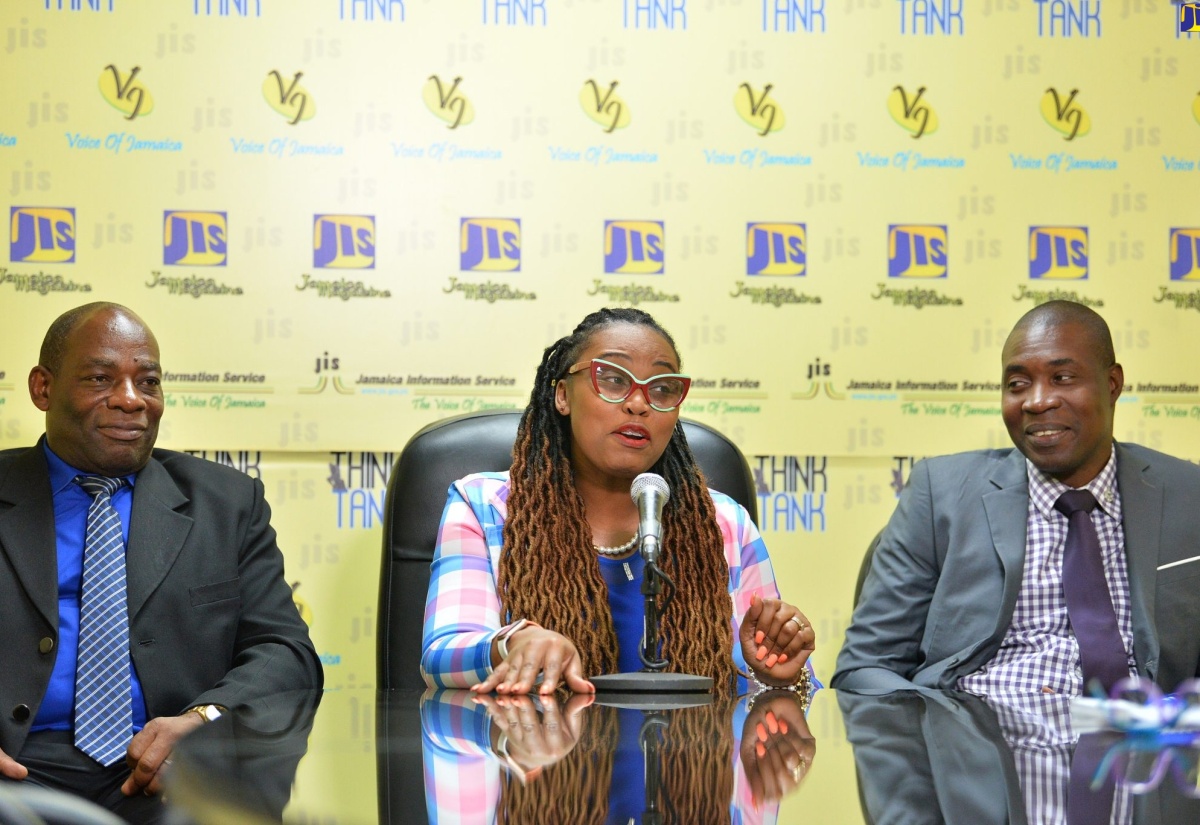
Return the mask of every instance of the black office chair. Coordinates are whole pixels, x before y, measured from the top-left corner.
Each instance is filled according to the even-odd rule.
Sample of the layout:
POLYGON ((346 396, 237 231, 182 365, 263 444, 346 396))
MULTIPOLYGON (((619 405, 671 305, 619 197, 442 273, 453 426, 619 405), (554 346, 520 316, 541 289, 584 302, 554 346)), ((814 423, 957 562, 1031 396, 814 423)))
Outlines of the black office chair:
MULTIPOLYGON (((511 453, 521 413, 517 411, 490 411, 445 419, 424 427, 410 439, 398 458, 389 479, 386 498, 377 643, 377 686, 384 690, 425 688, 419 670, 425 601, 438 527, 450 483, 472 472, 505 471, 511 466, 511 453)), ((751 472, 742 453, 728 438, 702 423, 684 420, 683 427, 691 448, 711 488, 723 492, 745 507, 757 523, 757 496, 751 472)))
POLYGON ((66 792, 24 783, 0 784, 0 821, 6 825, 124 825, 124 820, 116 815, 85 799, 66 792))

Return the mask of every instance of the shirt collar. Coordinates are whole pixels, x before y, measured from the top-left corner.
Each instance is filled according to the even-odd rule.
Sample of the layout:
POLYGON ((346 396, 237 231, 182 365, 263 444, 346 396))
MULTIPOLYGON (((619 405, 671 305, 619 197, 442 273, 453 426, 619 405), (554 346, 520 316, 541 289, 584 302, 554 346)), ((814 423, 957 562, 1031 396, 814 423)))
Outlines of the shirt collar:
MULTIPOLYGON (((80 475, 90 475, 83 471, 73 467, 62 459, 50 448, 47 440, 43 439, 42 445, 47 461, 52 495, 56 496, 71 485, 76 477, 80 475)), ((133 487, 137 474, 134 473, 123 477, 128 484, 133 487)))
MULTIPOLYGON (((1100 473, 1083 487, 1093 493, 1101 510, 1116 521, 1121 519, 1121 502, 1116 482, 1117 460, 1116 446, 1114 442, 1110 458, 1100 473)), ((1055 512, 1054 505, 1061 494, 1073 488, 1044 474, 1030 461, 1026 458, 1027 474, 1031 501, 1044 518, 1051 519, 1055 512)))

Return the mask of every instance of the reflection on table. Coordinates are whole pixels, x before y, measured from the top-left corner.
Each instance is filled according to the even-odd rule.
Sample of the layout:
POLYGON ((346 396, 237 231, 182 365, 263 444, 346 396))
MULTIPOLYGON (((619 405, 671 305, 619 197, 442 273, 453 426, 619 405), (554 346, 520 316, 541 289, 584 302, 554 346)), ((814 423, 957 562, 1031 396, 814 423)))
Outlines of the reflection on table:
POLYGON ((425 783, 429 807, 454 820, 522 822, 620 823, 635 822, 773 822, 781 799, 801 784, 815 753, 815 744, 806 724, 803 698, 785 690, 760 694, 754 701, 714 702, 689 707, 687 698, 656 697, 652 707, 640 708, 630 701, 576 695, 563 702, 527 697, 477 697, 461 690, 426 693, 421 703, 425 783))
POLYGON ((1174 788, 1144 781, 1140 764, 1127 758, 1131 747, 1144 759, 1147 751, 1172 754, 1186 776, 1190 765, 1191 795, 1198 795, 1195 752, 1189 757, 1178 754, 1179 742, 1132 739, 1112 730, 1080 736, 1071 726, 1070 698, 1052 694, 1021 694, 983 698, 956 692, 908 691, 875 695, 838 693, 838 701, 854 751, 864 815, 867 822, 987 823, 1094 825, 1101 823, 1149 825, 1200 822, 1200 802, 1186 793, 1187 781, 1174 788))
MULTIPOLYGON (((200 730, 180 746, 167 796, 196 823, 285 822, 327 825, 382 822, 697 823, 813 822, 860 823, 1093 823, 1107 820, 1069 818, 1069 804, 1080 751, 1062 697, 1030 696, 1002 701, 928 690, 869 696, 818 690, 807 713, 801 698, 783 691, 731 703, 660 709, 602 705, 592 697, 476 697, 466 691, 380 693, 359 689, 325 693, 314 719, 314 697, 277 697, 273 707, 239 710, 200 730)), ((1117 812, 1106 821, 1142 825, 1200 822, 1198 772, 1200 750, 1187 742, 1166 743, 1101 733, 1083 784, 1117 812)))
POLYGON ((321 694, 310 692, 288 692, 255 700, 201 727, 188 736, 174 752, 165 795, 171 810, 170 822, 227 823, 279 822, 290 798, 298 765, 305 754, 321 694))

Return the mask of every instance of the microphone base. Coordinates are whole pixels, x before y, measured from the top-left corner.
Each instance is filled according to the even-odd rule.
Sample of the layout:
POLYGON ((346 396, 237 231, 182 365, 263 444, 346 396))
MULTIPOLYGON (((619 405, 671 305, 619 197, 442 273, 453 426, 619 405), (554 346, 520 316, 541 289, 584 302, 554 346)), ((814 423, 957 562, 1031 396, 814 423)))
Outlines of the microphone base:
POLYGON ((595 694, 595 705, 647 711, 677 710, 681 709, 707 706, 713 704, 713 694, 704 692, 676 693, 642 692, 613 692, 606 691, 595 694))
POLYGON ((642 672, 635 672, 598 675, 590 678, 598 693, 712 693, 713 678, 689 674, 662 672, 642 672))

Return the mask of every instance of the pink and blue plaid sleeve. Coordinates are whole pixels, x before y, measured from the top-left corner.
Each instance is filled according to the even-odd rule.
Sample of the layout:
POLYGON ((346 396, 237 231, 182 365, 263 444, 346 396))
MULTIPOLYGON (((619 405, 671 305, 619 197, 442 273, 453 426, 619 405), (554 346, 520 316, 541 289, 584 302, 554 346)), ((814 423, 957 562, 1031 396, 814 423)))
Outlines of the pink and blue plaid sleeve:
POLYGON ((456 691, 440 691, 422 696, 421 709, 424 779, 430 825, 464 825, 469 822, 484 825, 495 822, 495 810, 500 791, 500 768, 490 748, 491 732, 487 713, 479 706, 474 704, 472 695, 456 691))
MULTIPOLYGON (((762 598, 781 598, 765 543, 746 510, 726 495, 711 490, 716 510, 717 520, 723 535, 730 572, 730 591, 733 607, 734 661, 741 673, 749 673, 738 639, 741 620, 756 594, 762 598)), ((808 669, 815 687, 820 687, 810 661, 808 669)), ((739 679, 739 690, 744 688, 743 680, 739 679)))
POLYGON ((504 514, 499 511, 506 486, 504 476, 497 474, 477 474, 455 482, 450 489, 440 525, 426 603, 423 633, 421 669, 426 683, 433 687, 468 688, 484 680, 491 671, 491 642, 502 628, 493 566, 499 552, 504 514))
MULTIPOLYGON (((780 598, 766 546, 746 510, 726 495, 710 490, 715 504, 717 520, 723 536, 727 561, 729 565, 729 586, 733 609, 733 656, 737 669, 743 673, 749 672, 738 640, 740 622, 751 603, 753 595, 757 594, 763 598, 780 598)), ((739 678, 739 692, 745 689, 744 679, 739 678)))

